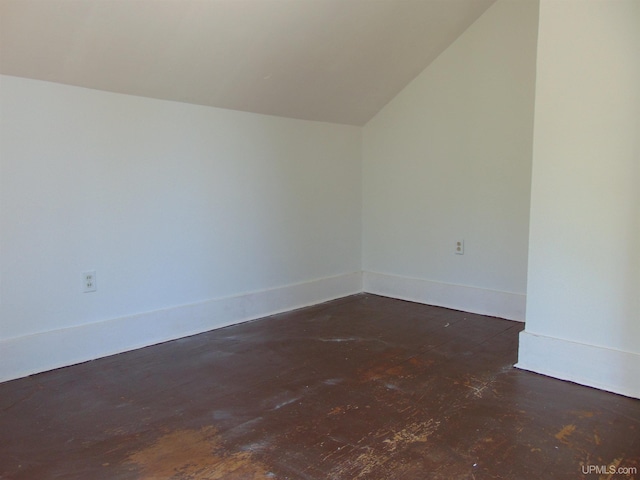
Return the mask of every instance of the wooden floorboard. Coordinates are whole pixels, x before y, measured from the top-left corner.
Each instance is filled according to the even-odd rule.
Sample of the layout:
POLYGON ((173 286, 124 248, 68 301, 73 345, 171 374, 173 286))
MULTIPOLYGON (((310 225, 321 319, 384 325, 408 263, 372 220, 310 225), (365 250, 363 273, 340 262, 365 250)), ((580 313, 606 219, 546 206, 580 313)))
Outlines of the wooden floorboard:
POLYGON ((221 479, 577 479, 640 478, 640 401, 514 369, 521 323, 362 294, 10 382, 0 384, 0 479, 75 479, 90 480, 161 479, 188 480, 221 479))

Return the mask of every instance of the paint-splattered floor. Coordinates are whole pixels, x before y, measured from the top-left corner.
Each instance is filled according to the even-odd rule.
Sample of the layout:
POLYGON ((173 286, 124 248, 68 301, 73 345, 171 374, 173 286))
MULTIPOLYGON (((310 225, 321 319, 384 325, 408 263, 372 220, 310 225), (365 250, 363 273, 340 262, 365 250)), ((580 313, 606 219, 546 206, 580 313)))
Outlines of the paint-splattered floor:
POLYGON ((112 479, 443 479, 579 479, 640 478, 640 401, 514 369, 520 323, 363 294, 11 382, 0 384, 0 479, 112 479))

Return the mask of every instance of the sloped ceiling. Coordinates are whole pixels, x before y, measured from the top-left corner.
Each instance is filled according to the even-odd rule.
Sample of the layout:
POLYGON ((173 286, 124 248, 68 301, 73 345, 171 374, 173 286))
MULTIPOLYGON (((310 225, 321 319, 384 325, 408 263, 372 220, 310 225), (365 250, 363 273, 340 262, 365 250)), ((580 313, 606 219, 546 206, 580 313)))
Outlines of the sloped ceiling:
POLYGON ((358 125, 363 125, 446 48, 496 0, 0 0, 0 73, 134 95, 303 119, 358 125))

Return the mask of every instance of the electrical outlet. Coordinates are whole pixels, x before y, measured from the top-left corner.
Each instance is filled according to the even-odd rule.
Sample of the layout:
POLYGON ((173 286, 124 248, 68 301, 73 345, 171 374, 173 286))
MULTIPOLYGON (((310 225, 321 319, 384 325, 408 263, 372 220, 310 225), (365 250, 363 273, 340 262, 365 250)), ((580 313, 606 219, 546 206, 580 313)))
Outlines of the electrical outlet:
POLYGON ((455 250, 455 254, 460 255, 464 255, 464 239, 459 239, 456 241, 455 250))
POLYGON ((96 271, 86 271, 88 272, 83 272, 82 276, 83 282, 83 293, 94 292, 97 290, 96 275, 96 271))

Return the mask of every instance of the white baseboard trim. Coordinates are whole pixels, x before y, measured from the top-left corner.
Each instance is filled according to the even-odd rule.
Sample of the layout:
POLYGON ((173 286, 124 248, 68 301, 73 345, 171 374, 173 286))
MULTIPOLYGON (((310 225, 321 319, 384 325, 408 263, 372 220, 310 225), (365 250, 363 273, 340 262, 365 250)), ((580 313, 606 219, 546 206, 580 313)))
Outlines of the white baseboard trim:
POLYGON ((569 341, 561 339, 534 334, 526 331, 521 331, 519 341, 519 359, 516 367, 522 369, 591 387, 635 398, 640 398, 640 355, 633 353, 569 341))
POLYGON ((362 292, 362 278, 361 271, 287 286, 155 311, 25 336, 0 341, 0 382, 10 380, 131 350, 148 346, 234 324, 324 302, 362 292))
POLYGON ((503 318, 511 320, 524 321, 525 313, 526 295, 459 285, 448 284, 425 280, 372 272, 363 272, 363 290, 369 293, 464 311, 503 318))

